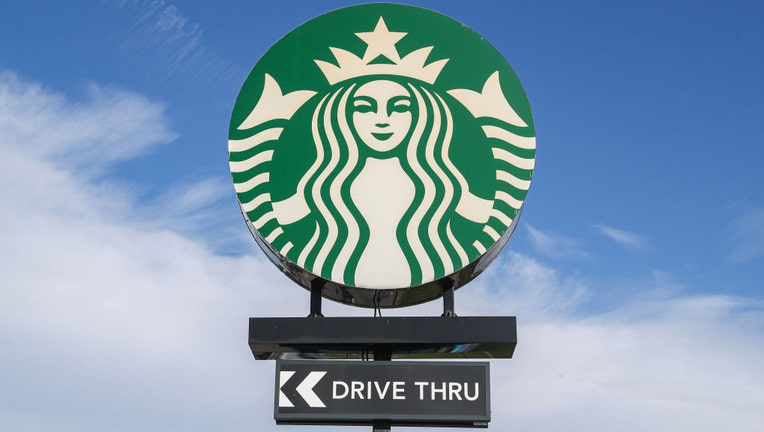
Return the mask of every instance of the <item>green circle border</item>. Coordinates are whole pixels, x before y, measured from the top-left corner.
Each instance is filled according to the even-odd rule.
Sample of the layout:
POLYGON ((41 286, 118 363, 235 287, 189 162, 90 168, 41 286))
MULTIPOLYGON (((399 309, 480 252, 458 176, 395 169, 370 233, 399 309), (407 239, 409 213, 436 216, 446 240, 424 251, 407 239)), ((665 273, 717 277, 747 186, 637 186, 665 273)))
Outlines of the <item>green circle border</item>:
MULTIPOLYGON (((462 88, 480 90, 487 79, 486 71, 499 71, 501 87, 517 113, 527 124, 532 137, 536 135, 531 109, 525 92, 516 74, 504 57, 487 41, 474 30, 446 15, 421 7, 388 3, 372 3, 344 7, 318 16, 293 29, 270 47, 257 62, 247 77, 235 101, 229 126, 229 140, 239 140, 251 136, 251 132, 237 129, 257 103, 263 89, 263 76, 267 73, 275 78, 285 94, 297 90, 310 90, 326 94, 332 87, 313 60, 321 60, 337 64, 329 47, 338 47, 362 56, 367 44, 359 38, 348 37, 355 32, 372 30, 382 15, 389 29, 393 32, 417 33, 417 38, 402 39, 395 45, 402 57, 417 49, 428 46, 434 47, 427 59, 428 63, 445 58, 449 59, 433 86, 444 95, 447 90, 462 88), (476 58, 480 60, 481 68, 473 67, 476 58), (312 53, 306 56, 297 53, 312 53)), ((245 219, 256 241, 273 263, 298 284, 308 289, 319 280, 324 285, 323 296, 336 301, 362 307, 398 307, 412 305, 436 299, 442 295, 444 285, 453 284, 455 289, 463 286, 483 271, 503 248, 512 234, 522 211, 522 206, 510 226, 502 233, 500 238, 480 257, 452 274, 434 281, 413 287, 390 289, 374 289, 348 286, 324 280, 302 268, 278 253, 259 233, 244 214, 245 219)))

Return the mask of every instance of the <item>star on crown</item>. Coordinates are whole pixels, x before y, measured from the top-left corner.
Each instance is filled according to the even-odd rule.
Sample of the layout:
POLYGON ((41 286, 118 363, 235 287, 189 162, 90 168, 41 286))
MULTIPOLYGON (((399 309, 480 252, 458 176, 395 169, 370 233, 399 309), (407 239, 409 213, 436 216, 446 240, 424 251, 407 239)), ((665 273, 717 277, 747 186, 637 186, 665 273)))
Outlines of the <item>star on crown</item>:
POLYGON ((431 46, 418 49, 401 58, 395 46, 408 33, 389 31, 384 20, 381 16, 373 31, 354 33, 368 45, 363 58, 341 48, 329 47, 339 65, 320 60, 314 60, 328 81, 332 85, 345 80, 362 76, 373 75, 391 75, 411 77, 428 83, 433 84, 449 59, 443 59, 424 65, 433 47, 431 46))

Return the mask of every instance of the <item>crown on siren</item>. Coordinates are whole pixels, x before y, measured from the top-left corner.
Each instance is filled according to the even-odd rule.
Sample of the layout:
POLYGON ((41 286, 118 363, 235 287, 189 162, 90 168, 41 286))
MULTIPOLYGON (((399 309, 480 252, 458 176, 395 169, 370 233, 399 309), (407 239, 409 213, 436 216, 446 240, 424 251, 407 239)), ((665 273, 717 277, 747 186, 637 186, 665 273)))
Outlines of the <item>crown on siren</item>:
POLYGON ((363 58, 341 48, 329 47, 339 65, 320 60, 314 60, 328 81, 332 85, 345 80, 362 76, 373 75, 393 75, 409 77, 433 84, 449 59, 443 59, 424 65, 433 47, 431 46, 418 49, 401 58, 394 45, 408 34, 404 32, 390 32, 384 20, 381 16, 374 30, 370 32, 354 33, 368 45, 363 58))

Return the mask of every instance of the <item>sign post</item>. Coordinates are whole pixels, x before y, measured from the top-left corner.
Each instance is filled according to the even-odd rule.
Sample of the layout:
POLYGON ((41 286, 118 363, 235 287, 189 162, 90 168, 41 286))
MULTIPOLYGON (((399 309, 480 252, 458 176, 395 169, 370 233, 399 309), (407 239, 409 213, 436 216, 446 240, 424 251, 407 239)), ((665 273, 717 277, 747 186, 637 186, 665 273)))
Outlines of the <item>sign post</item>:
POLYGON ((483 272, 503 249, 517 225, 535 169, 536 133, 530 106, 517 76, 501 54, 476 32, 448 17, 426 9, 399 4, 373 3, 338 9, 308 21, 283 37, 262 56, 246 79, 233 108, 229 130, 229 163, 236 195, 247 226, 266 256, 289 278, 310 292, 310 312, 307 318, 250 318, 249 345, 256 359, 277 359, 274 417, 278 423, 315 424, 371 424, 375 431, 389 431, 392 425, 486 427, 490 420, 489 363, 391 361, 397 359, 512 358, 517 340, 515 317, 458 317, 455 310, 455 292, 483 272), (381 310, 419 304, 443 297, 443 316, 381 318, 381 310), (323 317, 321 298, 374 310, 374 317, 358 318, 323 317))

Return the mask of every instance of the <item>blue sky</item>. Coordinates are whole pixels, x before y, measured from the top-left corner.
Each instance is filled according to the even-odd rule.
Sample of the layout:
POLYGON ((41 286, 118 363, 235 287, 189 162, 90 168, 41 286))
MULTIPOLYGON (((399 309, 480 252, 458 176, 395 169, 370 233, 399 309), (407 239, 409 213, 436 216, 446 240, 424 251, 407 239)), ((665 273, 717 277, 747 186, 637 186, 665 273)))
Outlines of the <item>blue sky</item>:
MULTIPOLYGON (((0 346, 0 429, 12 431, 102 431, 305 430, 273 424, 273 362, 255 362, 245 345, 248 316, 301 316, 307 314, 308 293, 287 280, 257 249, 240 216, 227 165, 227 129, 233 102, 248 72, 264 52, 284 34, 316 15, 353 3, 340 1, 216 2, 125 1, 5 2, 0 6, 0 191, 4 204, 0 217, 0 346)), ((528 93, 538 134, 537 167, 520 226, 502 255, 486 273, 456 293, 459 315, 518 315, 520 339, 514 360, 492 362, 493 430, 760 431, 764 398, 764 298, 761 285, 764 274, 764 148, 764 58, 762 54, 764 4, 755 1, 689 2, 422 1, 413 3, 448 15, 478 31, 508 59, 528 93)), ((439 315, 439 302, 385 313, 439 315)), ((329 315, 370 315, 372 311, 325 304, 329 315)))

